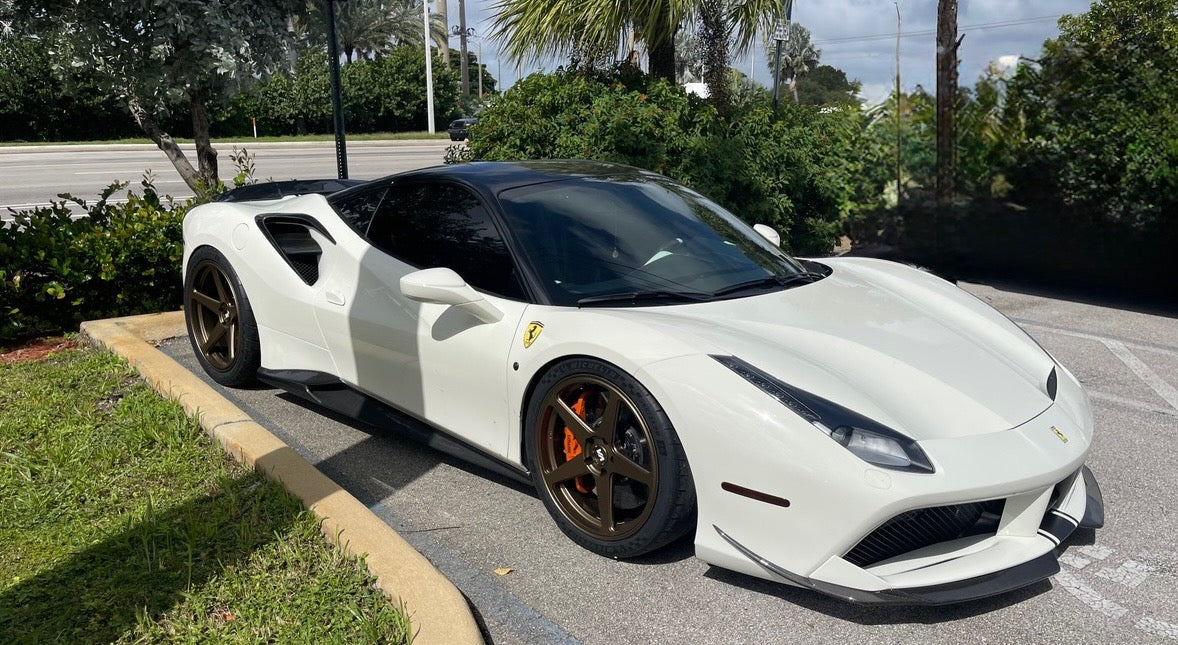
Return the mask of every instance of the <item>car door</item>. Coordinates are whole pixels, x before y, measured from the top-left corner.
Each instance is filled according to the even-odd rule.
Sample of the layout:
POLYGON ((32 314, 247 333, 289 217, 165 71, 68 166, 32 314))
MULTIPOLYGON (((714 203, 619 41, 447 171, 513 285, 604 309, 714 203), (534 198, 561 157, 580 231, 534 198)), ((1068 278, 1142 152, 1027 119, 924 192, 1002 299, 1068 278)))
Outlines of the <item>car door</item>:
POLYGON ((442 180, 396 182, 384 192, 356 197, 356 202, 336 205, 345 219, 361 212, 359 227, 368 212, 372 212, 363 237, 354 237, 332 248, 341 257, 327 261, 315 313, 343 381, 496 455, 506 455, 509 421, 505 397, 509 349, 520 328, 526 305, 517 270, 487 206, 468 188, 442 180), (418 269, 442 267, 453 269, 505 315, 492 324, 480 321, 458 307, 412 301, 400 292, 400 278, 418 269))

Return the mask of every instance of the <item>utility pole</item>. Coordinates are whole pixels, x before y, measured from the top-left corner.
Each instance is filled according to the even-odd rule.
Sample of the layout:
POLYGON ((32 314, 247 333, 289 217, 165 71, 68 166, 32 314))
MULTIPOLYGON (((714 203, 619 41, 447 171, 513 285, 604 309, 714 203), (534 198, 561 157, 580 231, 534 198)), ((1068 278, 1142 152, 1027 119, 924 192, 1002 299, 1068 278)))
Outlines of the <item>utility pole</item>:
MULTIPOLYGON (((442 61, 446 68, 449 69, 450 60, 448 40, 448 0, 437 0, 437 13, 444 28, 447 32, 447 45, 441 49, 442 61)), ((426 38, 430 38, 428 32, 426 38)))
POLYGON ((348 174, 341 89, 339 63, 339 56, 335 20, 335 0, 326 0, 326 15, 329 56, 329 72, 331 85, 333 116, 333 121, 335 136, 338 179, 348 179, 348 174))
POLYGON ((894 106, 896 125, 896 190, 897 208, 899 207, 902 197, 902 129, 901 106, 901 78, 900 55, 901 31, 901 17, 898 2, 894 2, 897 16, 897 32, 895 54, 896 73, 895 78, 895 102, 894 106))
POLYGON ((458 0, 459 12, 459 19, 460 51, 461 53, 460 66, 461 91, 464 98, 468 98, 470 94, 469 72, 468 49, 468 35, 465 14, 465 0, 458 0))
POLYGON ((482 54, 482 39, 481 35, 478 39, 478 92, 479 100, 482 101, 484 93, 483 88, 483 70, 484 68, 482 54))
POLYGON ((788 40, 789 24, 791 20, 793 0, 785 0, 786 4, 785 13, 785 21, 784 25, 779 22, 774 32, 773 38, 776 44, 773 71, 773 108, 775 113, 778 107, 780 91, 780 72, 783 41, 788 40))
POLYGON ((426 71, 427 125, 429 134, 435 133, 435 124, 433 98, 432 63, 429 10, 429 5, 428 0, 423 3, 424 48, 426 71))
POLYGON ((936 197, 938 206, 942 208, 950 204, 955 193, 956 140, 955 135, 955 106, 958 82, 958 67, 957 50, 961 41, 958 37, 957 20, 958 0, 939 0, 937 26, 937 95, 936 99, 937 157, 936 197))

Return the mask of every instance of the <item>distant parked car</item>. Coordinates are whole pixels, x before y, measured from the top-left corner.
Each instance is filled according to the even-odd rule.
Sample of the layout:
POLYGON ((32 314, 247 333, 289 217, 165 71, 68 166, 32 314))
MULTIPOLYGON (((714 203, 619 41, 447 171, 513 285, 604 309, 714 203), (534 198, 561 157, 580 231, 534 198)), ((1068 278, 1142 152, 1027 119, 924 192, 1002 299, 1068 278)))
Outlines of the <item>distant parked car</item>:
POLYGON ((461 118, 451 122, 448 130, 451 141, 463 141, 469 139, 469 127, 477 122, 478 118, 461 118))

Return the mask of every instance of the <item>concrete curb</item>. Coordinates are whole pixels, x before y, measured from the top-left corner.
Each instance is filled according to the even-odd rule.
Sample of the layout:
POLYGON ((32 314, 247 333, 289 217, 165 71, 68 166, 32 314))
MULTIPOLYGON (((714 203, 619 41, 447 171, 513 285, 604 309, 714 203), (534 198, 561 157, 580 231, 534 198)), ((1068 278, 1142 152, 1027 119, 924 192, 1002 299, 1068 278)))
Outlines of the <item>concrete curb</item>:
POLYGON ((339 544, 352 556, 365 556, 367 565, 382 591, 394 601, 402 600, 416 632, 415 643, 456 645, 485 643, 467 602, 459 590, 421 554, 365 506, 207 384, 151 344, 186 334, 182 311, 81 323, 82 341, 108 349, 128 360, 151 386, 164 396, 178 401, 187 413, 197 417, 203 428, 237 461, 260 470, 294 494, 320 519, 323 535, 339 544))

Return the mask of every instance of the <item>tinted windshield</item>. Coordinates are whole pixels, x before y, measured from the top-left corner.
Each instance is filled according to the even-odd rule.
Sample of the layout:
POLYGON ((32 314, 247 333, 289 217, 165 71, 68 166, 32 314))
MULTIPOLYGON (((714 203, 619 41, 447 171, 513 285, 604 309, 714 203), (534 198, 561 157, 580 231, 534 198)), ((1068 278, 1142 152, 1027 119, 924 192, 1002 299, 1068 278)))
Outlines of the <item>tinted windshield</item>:
MULTIPOLYGON (((784 278, 805 273, 801 266, 730 213, 686 187, 654 175, 630 176, 619 179, 575 178, 505 190, 499 195, 508 223, 553 304, 575 305, 623 294, 657 293, 670 303, 676 294, 699 300, 721 297, 737 297, 783 286, 772 283, 775 276, 784 278)), ((658 304, 652 298, 634 304, 658 304)))

